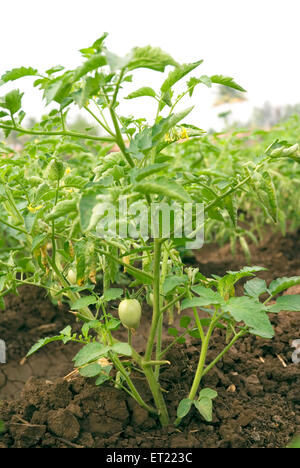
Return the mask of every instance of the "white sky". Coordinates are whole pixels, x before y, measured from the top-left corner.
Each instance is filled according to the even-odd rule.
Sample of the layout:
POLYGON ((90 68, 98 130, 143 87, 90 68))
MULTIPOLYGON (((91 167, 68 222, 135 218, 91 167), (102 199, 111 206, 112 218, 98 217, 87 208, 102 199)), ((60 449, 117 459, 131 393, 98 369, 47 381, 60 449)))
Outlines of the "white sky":
MULTIPOLYGON (((0 75, 12 68, 22 66, 33 66, 41 71, 58 64, 73 68, 82 63, 78 49, 89 46, 105 31, 110 32, 106 42, 109 50, 124 56, 132 47, 148 45, 159 46, 180 62, 191 62, 204 58, 204 62, 198 69, 197 74, 221 74, 231 76, 247 90, 248 103, 233 105, 234 118, 247 119, 253 106, 262 106, 267 100, 275 105, 296 103, 300 101, 300 65, 299 58, 300 0, 147 0, 116 0, 112 1, 94 0, 52 0, 48 2, 37 0, 1 0, 0 5, 1 26, 0 31, 0 75)), ((216 92, 203 86, 193 97, 191 103, 198 105, 189 121, 205 129, 218 125, 216 115, 228 107, 212 107, 216 92)), ((27 115, 39 115, 42 109, 40 92, 31 90, 31 77, 0 87, 0 95, 16 86, 25 91, 24 105, 27 115)), ((128 93, 141 86, 159 87, 162 79, 161 73, 143 70, 134 83, 129 85, 128 93)), ((141 100, 129 101, 121 111, 152 118, 153 113, 149 97, 141 100)), ((186 102, 184 107, 190 106, 190 102, 186 102)))

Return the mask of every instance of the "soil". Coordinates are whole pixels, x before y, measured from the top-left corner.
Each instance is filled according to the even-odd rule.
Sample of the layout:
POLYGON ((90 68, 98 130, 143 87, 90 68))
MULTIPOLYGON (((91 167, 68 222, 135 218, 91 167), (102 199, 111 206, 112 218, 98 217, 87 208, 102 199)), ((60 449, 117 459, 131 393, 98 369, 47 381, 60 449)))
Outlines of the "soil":
MULTIPOLYGON (((249 335, 237 343, 212 371, 203 378, 203 385, 217 390, 218 396, 214 401, 214 414, 212 423, 206 423, 194 409, 186 418, 178 429, 173 426, 161 429, 157 420, 136 404, 125 392, 118 390, 110 383, 97 388, 92 380, 76 376, 71 379, 64 378, 72 369, 71 359, 78 350, 77 344, 52 343, 25 361, 24 356, 32 344, 42 337, 56 334, 73 320, 67 309, 55 307, 45 296, 45 292, 33 287, 25 287, 20 289, 20 295, 7 297, 7 309, 0 314, 0 337, 7 343, 7 364, 0 364, 0 418, 5 422, 6 430, 0 437, 0 447, 20 447, 129 448, 145 447, 156 448, 186 448, 200 447, 224 448, 285 447, 294 435, 300 432, 300 364, 294 364, 291 359, 292 351, 291 342, 300 337, 300 313, 283 312, 271 317, 275 330, 275 338, 269 341, 249 335)), ((268 272, 261 272, 259 276, 268 280, 281 276, 300 276, 300 233, 293 233, 284 238, 280 235, 270 234, 258 247, 252 246, 252 264, 268 267, 268 272)), ((172 362, 172 367, 162 367, 161 379, 172 421, 174 420, 178 403, 188 392, 199 354, 199 342, 190 339, 186 344, 173 348, 165 358, 172 362)), ((208 245, 195 254, 195 263, 203 274, 224 274, 228 269, 233 270, 247 264, 241 252, 233 259, 228 246, 221 248, 212 245, 208 245)), ((224 341, 223 331, 218 329, 214 335, 208 357, 208 361, 212 360, 222 348, 224 341)), ((140 376, 136 376, 136 384, 146 401, 152 402, 144 381, 140 376)), ((140 351, 148 331, 145 325, 134 338, 134 344, 140 351)), ((295 287, 287 293, 300 294, 299 288, 295 287)))

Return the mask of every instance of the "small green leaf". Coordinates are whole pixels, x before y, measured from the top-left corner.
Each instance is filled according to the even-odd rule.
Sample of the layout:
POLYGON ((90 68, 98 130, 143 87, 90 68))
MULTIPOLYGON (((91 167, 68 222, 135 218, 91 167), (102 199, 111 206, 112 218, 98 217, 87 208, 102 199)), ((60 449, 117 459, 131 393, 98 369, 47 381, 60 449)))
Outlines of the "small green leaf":
POLYGON ((38 248, 42 246, 45 242, 48 236, 47 234, 39 234, 38 236, 34 237, 32 241, 32 245, 31 250, 33 251, 38 248))
POLYGON ((207 397, 201 397, 198 401, 194 401, 194 405, 199 412, 202 416, 207 422, 211 422, 212 420, 212 399, 207 397))
POLYGON ((110 365, 103 367, 102 368, 101 372, 99 376, 95 382, 95 385, 99 386, 109 379, 109 375, 111 370, 112 370, 112 366, 110 365))
POLYGON ((26 356, 27 357, 31 356, 34 353, 47 344, 56 341, 61 341, 65 339, 65 336, 63 335, 58 335, 56 336, 50 337, 46 337, 42 339, 40 339, 37 343, 32 346, 26 356))
POLYGON ((120 343, 116 343, 110 348, 112 352, 126 356, 131 356, 132 354, 132 350, 131 346, 127 343, 123 343, 119 342, 120 343))
POLYGON ((216 398, 218 395, 218 393, 214 390, 209 388, 205 388, 201 390, 199 394, 199 399, 203 398, 204 397, 212 399, 216 398))
POLYGON ((182 400, 181 400, 178 406, 177 411, 177 417, 181 419, 186 416, 189 412, 193 403, 193 401, 187 398, 186 398, 182 400))
POLYGON ((105 290, 104 295, 103 294, 105 301, 107 301, 108 302, 119 298, 122 296, 124 291, 122 289, 118 288, 107 288, 109 289, 105 290))
POLYGON ((168 334, 171 336, 177 337, 179 333, 177 329, 176 328, 172 328, 172 327, 168 329, 168 334))
POLYGON ((191 317, 187 316, 183 316, 182 318, 181 316, 180 323, 180 327, 185 328, 187 328, 191 321, 191 317))
POLYGON ((135 169, 132 173, 134 179, 138 182, 156 173, 160 172, 164 169, 170 165, 167 163, 162 163, 160 164, 153 164, 141 169, 135 169))
POLYGON ((19 111, 21 107, 21 103, 22 97, 24 93, 20 93, 20 89, 15 89, 17 90, 13 90, 8 93, 2 98, 0 98, 0 107, 2 107, 9 110, 12 115, 19 111))
POLYGON ((200 285, 196 286, 198 285, 192 287, 192 291, 199 295, 201 299, 202 303, 201 305, 221 304, 225 301, 224 300, 221 295, 217 292, 213 291, 213 290, 200 285))
POLYGON ((91 295, 92 296, 85 296, 80 298, 73 303, 71 307, 71 310, 79 310, 97 302, 97 298, 95 296, 91 295))
POLYGON ((102 368, 99 364, 95 363, 91 363, 93 364, 88 364, 88 365, 80 369, 79 372, 83 377, 90 377, 88 378, 94 377, 101 373, 102 369, 102 368))

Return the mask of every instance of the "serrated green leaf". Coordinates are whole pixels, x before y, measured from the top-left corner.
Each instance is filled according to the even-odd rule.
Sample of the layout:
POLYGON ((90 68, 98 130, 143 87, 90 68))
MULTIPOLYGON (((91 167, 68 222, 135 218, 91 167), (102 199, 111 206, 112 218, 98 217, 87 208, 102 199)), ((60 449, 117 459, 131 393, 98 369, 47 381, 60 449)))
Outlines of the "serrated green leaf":
POLYGON ((64 186, 67 187, 83 188, 86 184, 87 183, 86 179, 80 176, 74 175, 69 175, 64 178, 64 186))
POLYGON ((88 365, 80 369, 79 372, 83 377, 89 377, 87 378, 95 377, 101 373, 102 372, 102 368, 99 364, 95 363, 91 363, 93 364, 88 364, 88 365))
POLYGON ((77 210, 77 201, 75 200, 63 200, 57 203, 57 204, 46 218, 46 221, 51 221, 58 218, 70 214, 68 213, 76 212, 77 210))
POLYGON ((0 98, 0 107, 4 108, 9 110, 12 115, 19 111, 21 107, 21 101, 24 93, 20 93, 20 89, 16 89, 11 91, 4 96, 4 97, 0 98))
POLYGON ((244 286, 244 290, 247 295, 254 298, 258 299, 260 295, 265 293, 267 290, 267 285, 265 281, 259 278, 254 278, 254 279, 247 281, 244 286))
POLYGON ((143 183, 135 185, 134 188, 135 191, 145 194, 154 194, 164 196, 172 200, 177 200, 181 202, 192 202, 191 197, 187 193, 182 186, 178 184, 175 180, 173 181, 164 177, 161 177, 154 180, 148 181, 144 181, 143 183))
POLYGON ((178 65, 176 61, 168 54, 159 48, 157 47, 146 46, 144 47, 137 47, 132 50, 131 56, 127 64, 127 70, 133 70, 139 68, 148 68, 160 72, 164 72, 166 66, 170 65, 174 66, 178 65))
POLYGON ((123 99, 132 99, 140 97, 144 97, 147 96, 155 98, 156 96, 156 94, 154 90, 150 87, 142 87, 137 90, 131 93, 123 99))
POLYGON ((105 290, 104 295, 103 295, 106 302, 107 300, 107 302, 120 298, 123 294, 123 289, 117 288, 107 288, 109 289, 105 290))
POLYGON ((300 276, 297 276, 293 277, 285 277, 279 278, 271 282, 268 289, 272 297, 287 289, 295 285, 300 284, 300 276))
POLYGON ((34 69, 31 67, 18 67, 20 68, 15 68, 7 72, 1 76, 1 80, 5 83, 7 82, 16 80, 25 76, 30 76, 37 75, 38 71, 39 70, 34 69))
POLYGON ((223 200, 224 205, 228 213, 234 227, 236 228, 237 226, 237 207, 235 201, 235 199, 233 195, 226 196, 223 200))
POLYGON ((234 297, 230 298, 223 308, 224 311, 229 313, 237 322, 243 322, 250 328, 250 332, 256 335, 266 338, 272 338, 274 335, 274 331, 267 314, 266 313, 266 306, 258 302, 253 299, 246 296, 241 297, 234 297))
POLYGON ((199 307, 211 305, 212 303, 210 299, 209 298, 201 297, 195 297, 191 299, 184 299, 181 304, 181 311, 185 310, 189 308, 199 307))
POLYGON ((167 92, 174 84, 180 80, 189 73, 200 65, 203 61, 204 60, 201 60, 196 62, 187 64, 180 65, 170 72, 167 78, 164 82, 161 87, 161 90, 162 94, 167 92))
POLYGON ((242 92, 246 92, 246 90, 236 83, 233 79, 233 78, 221 75, 214 75, 210 77, 211 82, 217 84, 223 85, 234 89, 242 92))
POLYGON ((80 298, 73 303, 71 307, 71 310, 79 310, 97 302, 97 298, 94 296, 85 296, 80 298))
POLYGON ((38 236, 34 237, 32 241, 32 245, 31 250, 33 251, 37 248, 44 244, 48 236, 47 234, 39 234, 38 236))
POLYGON ((132 354, 132 350, 131 346, 127 343, 123 343, 119 342, 120 343, 115 343, 114 345, 110 347, 110 350, 118 354, 120 354, 126 356, 131 356, 132 354))
POLYGON ((109 347, 102 344, 98 342, 93 342, 87 344, 77 353, 73 359, 75 367, 80 367, 82 366, 98 359, 102 356, 106 355, 109 350, 109 347))
POLYGON ((65 339, 65 336, 63 335, 58 335, 51 337, 47 337, 40 339, 37 343, 32 346, 26 356, 27 357, 31 356, 34 353, 47 344, 56 341, 61 341, 65 339))
POLYGON ((276 304, 272 305, 273 306, 268 307, 269 312, 273 313, 277 313, 281 311, 300 311, 300 295, 284 295, 286 296, 281 296, 276 300, 276 304))
POLYGON ((187 328, 191 321, 192 320, 191 317, 187 316, 183 316, 182 318, 181 316, 180 323, 180 327, 185 328, 187 328))
POLYGON ((181 112, 172 114, 167 117, 160 120, 159 123, 155 124, 152 128, 152 138, 154 142, 158 142, 161 138, 165 136, 168 131, 176 125, 182 120, 193 110, 194 106, 192 106, 181 112))
POLYGON ((179 333, 177 329, 172 327, 171 326, 168 330, 168 334, 171 336, 177 337, 179 333))
POLYGON ((185 275, 178 276, 174 275, 168 275, 165 280, 164 284, 163 285, 163 294, 166 295, 167 295, 177 287, 177 286, 186 284, 188 281, 188 277, 185 275))
POLYGON ((152 175, 162 171, 164 169, 170 165, 167 163, 159 163, 161 164, 155 163, 157 164, 153 164, 141 169, 136 169, 132 171, 132 175, 137 182, 139 182, 144 179, 152 175))
POLYGON ((95 70, 102 66, 106 65, 106 57, 100 53, 92 56, 87 60, 81 66, 76 69, 74 74, 73 81, 77 81, 83 76, 90 72, 95 70))
POLYGON ((200 285, 195 285, 197 286, 192 286, 192 291, 202 297, 200 298, 204 298, 208 301, 212 301, 207 304, 207 305, 214 304, 222 304, 224 301, 221 295, 217 292, 213 291, 213 290, 200 285))

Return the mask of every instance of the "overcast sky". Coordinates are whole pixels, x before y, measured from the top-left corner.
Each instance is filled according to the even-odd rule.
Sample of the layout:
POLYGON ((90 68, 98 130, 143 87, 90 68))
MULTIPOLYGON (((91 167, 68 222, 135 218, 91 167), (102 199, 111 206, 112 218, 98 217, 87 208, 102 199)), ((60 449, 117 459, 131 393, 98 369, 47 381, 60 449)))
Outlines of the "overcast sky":
MULTIPOLYGON (((247 103, 233 105, 234 117, 246 120, 254 106, 262 106, 266 100, 275 105, 294 104, 300 101, 300 69, 299 60, 300 0, 294 0, 150 0, 116 0, 112 1, 92 0, 52 0, 48 2, 37 0, 11 0, 0 4, 1 23, 0 32, 0 75, 12 68, 22 66, 33 66, 43 71, 51 66, 59 64, 72 68, 78 66, 81 59, 77 49, 89 46, 105 31, 110 32, 106 43, 108 48, 119 55, 124 55, 133 47, 147 45, 159 46, 180 62, 190 62, 205 59, 198 70, 198 74, 221 74, 231 76, 247 90, 247 103)), ((192 103, 198 106, 190 120, 204 129, 217 125, 216 115, 227 108, 212 106, 217 91, 204 87, 195 93, 192 103)), ((39 115, 42 109, 39 91, 31 91, 32 78, 27 78, 13 84, 26 92, 24 104, 27 115, 39 115)), ((162 78, 160 74, 143 70, 134 84, 129 84, 128 93, 141 86, 159 86, 162 78)), ((153 112, 148 97, 137 103, 128 102, 122 111, 152 118, 153 112)), ((13 87, 5 84, 0 90, 0 95, 13 87)))

